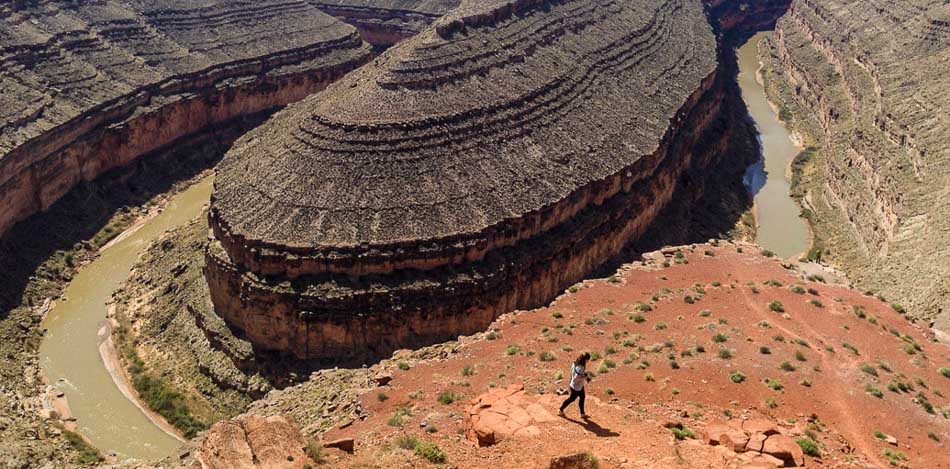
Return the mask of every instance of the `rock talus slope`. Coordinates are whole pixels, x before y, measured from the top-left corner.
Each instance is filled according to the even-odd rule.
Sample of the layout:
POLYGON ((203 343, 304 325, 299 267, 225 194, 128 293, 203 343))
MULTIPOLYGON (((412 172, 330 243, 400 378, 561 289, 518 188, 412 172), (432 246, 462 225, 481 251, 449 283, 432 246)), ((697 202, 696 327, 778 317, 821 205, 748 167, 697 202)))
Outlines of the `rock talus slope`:
POLYGON ((604 2, 468 2, 323 92, 281 112, 269 124, 245 136, 219 166, 210 219, 215 238, 208 251, 207 274, 216 311, 263 348, 290 352, 302 359, 380 355, 403 346, 432 342, 481 329, 504 311, 538 305, 590 272, 643 232, 670 197, 681 173, 717 162, 732 130, 721 110, 724 81, 717 72, 715 36, 699 2, 680 0, 661 2, 604 2))
POLYGON ((110 169, 123 166, 139 156, 236 117, 264 111, 301 99, 364 62, 371 52, 352 27, 324 14, 305 1, 293 0, 248 1, 244 0, 159 1, 111 0, 107 1, 31 1, 0 5, 0 233, 28 215, 44 210, 80 181, 88 181, 110 169))
POLYGON ((950 8, 944 0, 893 1, 797 0, 778 24, 767 58, 777 99, 797 117, 792 124, 815 144, 816 151, 805 161, 798 188, 805 207, 812 213, 819 244, 826 252, 825 259, 843 267, 858 285, 884 294, 887 299, 902 304, 914 317, 932 320, 943 314, 950 332, 950 252, 946 239, 950 230, 950 129, 950 74, 950 8))

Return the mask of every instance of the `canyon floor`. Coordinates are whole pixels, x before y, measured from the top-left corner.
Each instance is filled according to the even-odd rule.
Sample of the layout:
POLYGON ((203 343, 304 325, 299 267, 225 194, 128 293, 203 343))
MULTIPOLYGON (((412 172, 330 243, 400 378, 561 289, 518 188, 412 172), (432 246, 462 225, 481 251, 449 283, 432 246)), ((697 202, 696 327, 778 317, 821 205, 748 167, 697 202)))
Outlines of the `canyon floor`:
MULTIPOLYGON (((813 266, 790 265, 763 254, 752 244, 720 242, 666 249, 644 256, 645 261, 625 265, 608 279, 586 281, 568 290, 548 307, 505 314, 484 333, 416 351, 402 351, 372 367, 353 370, 332 369, 314 373, 307 383, 272 392, 250 407, 250 415, 289 416, 308 438, 332 446, 354 440, 354 453, 325 448, 320 461, 332 467, 423 467, 429 464, 423 457, 455 467, 547 467, 556 458, 585 452, 599 461, 600 467, 769 467, 773 463, 819 467, 949 467, 945 445, 950 433, 949 369, 950 347, 936 342, 930 330, 915 324, 872 295, 835 283, 836 275, 813 266), (572 359, 584 350, 595 355, 589 367, 597 375, 587 388, 587 422, 579 417, 576 404, 557 417, 572 359), (764 439, 767 457, 745 449, 764 439), (813 451, 802 457, 798 444, 813 451)), ((213 455, 234 455, 218 424, 208 433, 198 454, 209 467, 215 467, 213 455)), ((300 468, 312 461, 298 458, 286 465, 300 468)))

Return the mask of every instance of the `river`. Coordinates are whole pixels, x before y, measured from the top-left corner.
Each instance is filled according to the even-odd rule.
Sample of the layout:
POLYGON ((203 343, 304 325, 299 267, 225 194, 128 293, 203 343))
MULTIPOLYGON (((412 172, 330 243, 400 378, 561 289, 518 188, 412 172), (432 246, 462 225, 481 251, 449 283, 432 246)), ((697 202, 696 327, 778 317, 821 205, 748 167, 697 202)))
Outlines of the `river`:
POLYGON ((107 312, 107 304, 113 293, 127 278, 133 265, 147 246, 164 232, 195 218, 209 200, 212 187, 212 178, 208 177, 172 197, 162 212, 149 220, 130 235, 106 248, 97 259, 80 269, 65 290, 67 301, 59 301, 43 322, 47 332, 40 348, 40 358, 44 373, 49 381, 66 394, 73 416, 77 419, 78 431, 105 453, 116 453, 120 458, 155 459, 171 455, 182 443, 151 422, 145 414, 121 393, 105 367, 98 350, 97 331, 107 312))
POLYGON ((760 64, 757 54, 757 45, 769 32, 762 32, 757 34, 738 50, 739 73, 738 80, 744 100, 757 128, 763 152, 763 159, 749 167, 745 175, 745 183, 754 197, 754 211, 757 227, 756 243, 783 258, 798 256, 805 252, 809 245, 809 234, 807 224, 800 216, 800 206, 790 195, 790 165, 795 156, 801 151, 767 99, 763 85, 756 79, 760 64))

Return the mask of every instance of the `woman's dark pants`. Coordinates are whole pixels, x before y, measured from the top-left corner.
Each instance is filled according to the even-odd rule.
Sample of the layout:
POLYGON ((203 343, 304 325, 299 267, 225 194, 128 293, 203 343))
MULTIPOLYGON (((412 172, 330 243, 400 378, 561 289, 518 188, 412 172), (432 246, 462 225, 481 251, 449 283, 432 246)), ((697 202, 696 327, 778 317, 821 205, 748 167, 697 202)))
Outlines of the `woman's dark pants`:
POLYGON ((576 391, 570 387, 570 394, 568 398, 563 402, 560 408, 561 412, 572 403, 579 398, 579 405, 580 411, 582 415, 586 414, 584 406, 585 400, 585 390, 576 391))

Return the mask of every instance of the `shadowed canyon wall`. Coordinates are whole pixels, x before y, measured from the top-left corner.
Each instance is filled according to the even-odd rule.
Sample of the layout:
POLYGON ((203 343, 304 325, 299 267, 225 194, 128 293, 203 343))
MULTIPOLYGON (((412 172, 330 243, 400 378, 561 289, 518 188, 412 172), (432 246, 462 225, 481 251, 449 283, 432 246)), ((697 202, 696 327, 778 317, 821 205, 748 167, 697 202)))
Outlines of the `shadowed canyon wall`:
POLYGON ((943 314, 946 332, 950 330, 950 249, 946 240, 950 229, 950 118, 950 77, 946 72, 950 54, 950 5, 940 0, 891 1, 797 0, 781 20, 764 56, 768 66, 768 85, 774 99, 781 104, 792 125, 813 148, 796 162, 795 190, 816 229, 816 242, 825 260, 844 269, 858 286, 880 293, 889 300, 902 305, 912 317, 933 320, 943 314))
MULTIPOLYGON (((699 1, 619 2, 468 2, 325 91, 281 112, 267 125, 245 136, 220 164, 210 217, 214 238, 208 250, 206 273, 216 311, 263 349, 284 351, 303 359, 374 358, 398 348, 435 342, 483 329, 502 312, 541 305, 613 257, 642 234, 672 198, 685 173, 713 172, 724 159, 736 158, 750 164, 749 155, 730 155, 734 140, 749 138, 744 115, 731 96, 735 68, 717 66, 718 43, 699 1)), ((772 22, 720 6, 735 19, 714 28, 727 36, 746 26, 772 22)))
POLYGON ((0 235, 16 222, 48 208, 80 181, 90 181, 111 168, 124 166, 139 157, 218 123, 286 105, 322 88, 368 59, 370 51, 354 29, 324 14, 305 1, 285 0, 121 1, 26 1, 0 6, 0 208, 0 235))

